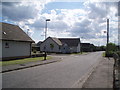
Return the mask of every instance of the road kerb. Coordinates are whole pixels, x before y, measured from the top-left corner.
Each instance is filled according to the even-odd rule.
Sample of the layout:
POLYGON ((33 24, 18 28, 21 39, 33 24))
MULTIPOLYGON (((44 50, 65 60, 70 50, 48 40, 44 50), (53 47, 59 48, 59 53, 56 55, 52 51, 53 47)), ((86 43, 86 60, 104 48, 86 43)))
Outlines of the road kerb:
POLYGON ((82 76, 75 84, 73 84, 71 88, 82 88, 84 84, 87 80, 97 67, 102 60, 102 58, 100 61, 96 62, 96 65, 92 67, 92 68, 89 72, 84 75, 83 74, 83 78, 82 76))
POLYGON ((0 73, 4 73, 12 71, 24 69, 37 66, 42 65, 48 64, 61 61, 62 60, 54 60, 56 61, 47 62, 38 64, 32 65, 21 67, 16 68, 7 70, 1 71, 0 73))

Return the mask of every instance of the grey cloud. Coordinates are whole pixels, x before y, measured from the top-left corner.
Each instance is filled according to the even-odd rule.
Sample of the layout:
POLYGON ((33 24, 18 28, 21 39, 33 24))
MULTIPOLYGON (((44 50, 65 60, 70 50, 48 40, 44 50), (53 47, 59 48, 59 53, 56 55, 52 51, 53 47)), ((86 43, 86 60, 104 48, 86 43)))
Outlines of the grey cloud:
MULTIPOLYGON (((77 22, 74 24, 74 28, 73 26, 72 29, 68 32, 71 32, 71 35, 74 36, 83 37, 87 39, 93 39, 98 38, 100 37, 95 34, 97 33, 101 33, 101 30, 106 29, 106 27, 104 25, 100 26, 101 23, 104 23, 105 20, 103 19, 98 20, 100 19, 95 20, 97 19, 93 19, 91 22, 90 20, 86 18, 86 19, 81 20, 81 22, 77 22)), ((103 36, 102 38, 104 38, 103 36)))
POLYGON ((97 7, 96 4, 97 3, 89 3, 89 6, 88 4, 90 11, 88 15, 88 16, 90 19, 101 18, 106 17, 107 13, 106 11, 105 4, 101 3, 102 4, 99 3, 100 6, 101 4, 101 7, 97 7), (103 8, 102 9, 102 7, 103 7, 103 8))
POLYGON ((83 20, 80 21, 82 22, 77 22, 76 21, 75 26, 80 26, 87 27, 90 23, 91 25, 91 21, 87 19, 83 19, 83 20))
POLYGON ((10 6, 14 6, 18 4, 20 4, 20 2, 2 2, 2 5, 9 7, 10 6))
MULTIPOLYGON (((61 21, 52 21, 52 20, 49 22, 47 22, 47 27, 53 30, 54 32, 54 30, 58 30, 63 31, 69 28, 69 27, 65 22, 61 21)), ((37 30, 42 29, 40 28, 45 28, 46 21, 45 23, 46 18, 45 17, 41 17, 41 18, 37 20, 32 24, 31 24, 28 26, 33 27, 37 30)))
MULTIPOLYGON (((91 19, 101 18, 105 18, 106 16, 110 14, 110 7, 115 7, 117 10, 117 3, 115 2, 100 2, 98 3, 88 3, 88 5, 86 5, 87 9, 89 10, 88 17, 91 19)), ((117 12, 114 14, 117 15, 117 12)), ((114 11, 113 10, 113 12, 114 12, 114 11)))
POLYGON ((34 7, 33 9, 34 6, 30 5, 27 6, 19 5, 21 3, 8 2, 10 3, 3 3, 2 6, 2 13, 4 18, 16 21, 20 21, 32 18, 35 18, 36 14, 37 16, 38 11, 38 9, 37 11, 34 7))
POLYGON ((118 3, 118 8, 119 12, 118 10, 118 16, 120 16, 120 0, 118 3))
POLYGON ((61 20, 65 19, 64 18, 64 16, 62 15, 58 15, 56 18, 56 19, 61 20))
POLYGON ((68 24, 63 21, 52 21, 49 23, 49 27, 50 29, 61 30, 68 29, 69 26, 67 25, 68 24))
POLYGON ((75 23, 73 29, 72 27, 71 31, 77 33, 75 34, 80 33, 89 33, 90 32, 90 28, 88 27, 91 25, 91 21, 87 19, 83 19, 83 20, 80 21, 82 22, 77 22, 75 23))
POLYGON ((34 29, 39 30, 41 28, 45 28, 45 19, 46 21, 45 17, 41 17, 41 18, 37 20, 32 24, 29 26, 36 28, 34 29))
POLYGON ((70 30, 72 36, 84 37, 83 36, 86 38, 95 38, 95 37, 92 32, 93 32, 92 28, 88 27, 92 24, 91 23, 89 20, 84 20, 86 21, 82 20, 84 21, 79 23, 80 22, 76 22, 74 27, 70 30))

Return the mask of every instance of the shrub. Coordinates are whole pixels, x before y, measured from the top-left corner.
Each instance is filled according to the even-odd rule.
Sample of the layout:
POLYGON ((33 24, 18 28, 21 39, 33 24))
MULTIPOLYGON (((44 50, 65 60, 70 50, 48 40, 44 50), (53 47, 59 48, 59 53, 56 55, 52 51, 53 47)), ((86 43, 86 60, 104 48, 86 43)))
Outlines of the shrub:
POLYGON ((108 53, 105 52, 105 56, 108 57, 113 57, 114 51, 108 51, 108 53))
POLYGON ((117 46, 113 43, 108 43, 107 47, 108 45, 108 50, 105 55, 107 57, 113 57, 113 55, 117 50, 117 46))
POLYGON ((117 53, 120 58, 120 51, 115 52, 117 53))

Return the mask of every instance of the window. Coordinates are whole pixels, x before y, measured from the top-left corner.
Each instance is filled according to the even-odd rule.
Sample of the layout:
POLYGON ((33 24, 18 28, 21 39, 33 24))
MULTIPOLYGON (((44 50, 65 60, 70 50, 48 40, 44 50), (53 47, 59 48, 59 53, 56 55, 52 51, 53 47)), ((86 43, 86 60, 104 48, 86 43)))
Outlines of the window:
POLYGON ((61 49, 60 45, 59 47, 59 51, 61 49))
POLYGON ((5 48, 9 48, 9 43, 7 41, 5 44, 5 48))
POLYGON ((44 51, 46 48, 46 46, 44 46, 44 51))
POLYGON ((51 50, 53 50, 54 46, 54 44, 52 42, 50 45, 51 50))

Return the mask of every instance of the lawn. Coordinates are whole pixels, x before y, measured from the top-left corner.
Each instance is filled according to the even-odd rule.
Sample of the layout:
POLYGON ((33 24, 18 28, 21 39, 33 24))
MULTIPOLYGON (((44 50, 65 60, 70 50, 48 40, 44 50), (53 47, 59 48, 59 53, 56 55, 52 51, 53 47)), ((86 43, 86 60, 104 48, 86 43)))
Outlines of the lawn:
MULTIPOLYGON (((16 60, 6 61, 2 61, 4 62, 0 61, 0 66, 15 65, 16 64, 22 64, 26 63, 31 62, 41 61, 44 60, 44 57, 37 57, 33 58, 28 58, 16 60)), ((53 57, 48 56, 47 59, 51 59, 53 57)))
POLYGON ((77 54, 75 55, 87 54, 87 52, 81 52, 83 53, 80 52, 78 53, 72 53, 73 55, 77 54))
POLYGON ((103 51, 102 56, 105 57, 105 52, 104 53, 103 51))

